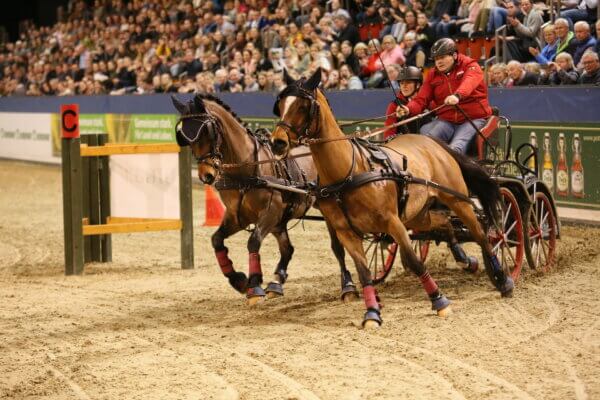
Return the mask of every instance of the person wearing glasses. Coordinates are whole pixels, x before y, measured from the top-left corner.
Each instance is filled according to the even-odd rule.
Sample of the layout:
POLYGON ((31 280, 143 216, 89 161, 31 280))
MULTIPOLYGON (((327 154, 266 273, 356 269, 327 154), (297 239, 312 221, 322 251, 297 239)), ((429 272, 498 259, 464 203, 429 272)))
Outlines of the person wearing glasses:
POLYGON ((439 139, 447 143, 451 148, 460 153, 465 154, 477 133, 477 129, 481 128, 492 113, 488 100, 488 91, 483 72, 475 60, 458 53, 455 42, 449 38, 442 38, 435 42, 431 49, 431 56, 435 63, 435 67, 430 70, 416 96, 405 105, 398 105, 397 110, 398 117, 419 114, 427 108, 431 109, 442 106, 436 113, 437 118, 421 127, 420 133, 439 139))
POLYGON ((583 64, 584 71, 579 78, 578 82, 579 84, 596 85, 600 85, 600 63, 598 54, 594 51, 588 50, 582 57, 581 63, 583 64))

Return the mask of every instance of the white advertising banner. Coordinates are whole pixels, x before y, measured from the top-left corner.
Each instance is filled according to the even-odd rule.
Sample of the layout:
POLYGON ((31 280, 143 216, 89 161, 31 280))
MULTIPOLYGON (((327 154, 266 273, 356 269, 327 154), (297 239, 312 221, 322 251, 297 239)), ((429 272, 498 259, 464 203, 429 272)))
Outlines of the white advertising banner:
POLYGON ((120 217, 161 218, 180 219, 179 198, 179 179, 178 154, 173 154, 149 154, 115 155, 110 158, 111 216, 120 217))
POLYGON ((55 163, 58 164, 62 161, 52 154, 51 131, 51 113, 10 113, 0 112, 0 158, 14 159, 41 162, 55 163))

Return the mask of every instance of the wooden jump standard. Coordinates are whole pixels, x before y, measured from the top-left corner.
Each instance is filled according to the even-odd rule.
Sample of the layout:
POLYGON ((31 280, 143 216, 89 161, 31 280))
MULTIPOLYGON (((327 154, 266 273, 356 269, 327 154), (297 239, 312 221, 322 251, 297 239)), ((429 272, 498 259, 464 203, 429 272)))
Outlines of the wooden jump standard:
POLYGON ((153 144, 107 144, 107 134, 65 137, 64 130, 65 120, 63 116, 62 160, 63 178, 63 200, 65 255, 65 275, 79 274, 83 272, 84 262, 111 262, 112 258, 111 234, 171 230, 179 230, 181 234, 181 267, 185 269, 194 268, 193 249, 191 172, 191 155, 189 147, 181 148, 175 143, 153 144), (112 155, 135 154, 147 154, 150 153, 179 153, 179 179, 180 219, 137 218, 117 217, 110 216, 110 178, 108 157, 112 155))

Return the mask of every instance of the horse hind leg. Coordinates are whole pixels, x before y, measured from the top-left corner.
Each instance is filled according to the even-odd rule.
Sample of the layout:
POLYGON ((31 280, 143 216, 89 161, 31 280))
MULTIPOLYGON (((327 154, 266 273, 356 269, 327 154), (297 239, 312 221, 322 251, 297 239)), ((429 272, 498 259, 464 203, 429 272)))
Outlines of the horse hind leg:
POLYGON ((291 244, 286 226, 284 226, 280 229, 272 232, 278 243, 280 254, 280 259, 274 272, 274 279, 267 286, 265 290, 268 298, 275 298, 283 295, 283 285, 286 281, 288 276, 287 272, 287 268, 294 252, 294 248, 291 244))
POLYGON ((215 233, 211 236, 211 242, 220 268, 224 276, 228 278, 230 285, 236 290, 241 293, 245 292, 247 284, 247 276, 242 272, 235 271, 232 260, 228 256, 228 249, 224 244, 225 239, 241 230, 239 227, 229 215, 230 214, 226 214, 221 224, 215 233))
POLYGON ((341 287, 341 299, 346 303, 354 301, 359 297, 357 289, 352 279, 350 271, 346 268, 345 259, 345 251, 337 235, 335 230, 331 227, 330 223, 326 221, 327 228, 331 239, 331 247, 340 267, 341 287))
POLYGON ((492 252, 492 248, 471 205, 463 201, 454 200, 446 203, 455 213, 461 220, 469 230, 474 239, 481 247, 486 271, 489 278, 498 291, 500 291, 503 297, 511 297, 514 286, 514 280, 504 271, 497 258, 492 252))
POLYGON ((407 230, 397 216, 390 220, 389 228, 389 232, 395 239, 399 246, 402 263, 416 275, 417 275, 432 304, 432 309, 436 311, 438 316, 445 317, 451 313, 450 302, 441 292, 437 284, 431 276, 424 264, 416 255, 411 244, 410 238, 407 230))

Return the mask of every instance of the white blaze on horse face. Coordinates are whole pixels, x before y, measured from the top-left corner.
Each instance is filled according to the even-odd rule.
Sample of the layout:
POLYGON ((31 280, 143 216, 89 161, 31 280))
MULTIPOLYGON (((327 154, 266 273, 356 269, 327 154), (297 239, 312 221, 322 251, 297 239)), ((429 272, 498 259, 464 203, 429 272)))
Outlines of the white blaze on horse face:
POLYGON ((284 108, 282 114, 282 120, 286 115, 287 111, 289 110, 291 106, 297 98, 296 96, 288 96, 290 97, 286 97, 284 103, 284 108))

